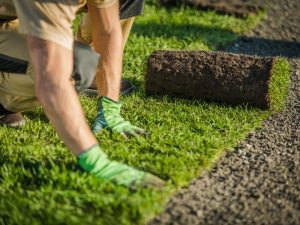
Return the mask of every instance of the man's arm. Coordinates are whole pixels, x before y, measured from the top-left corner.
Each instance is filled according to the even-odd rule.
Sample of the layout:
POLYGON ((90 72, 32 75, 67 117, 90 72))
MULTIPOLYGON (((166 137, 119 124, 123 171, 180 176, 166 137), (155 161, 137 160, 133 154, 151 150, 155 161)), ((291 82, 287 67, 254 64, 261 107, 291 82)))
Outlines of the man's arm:
POLYGON ((92 4, 88 4, 89 12, 92 22, 92 34, 93 46, 96 51, 101 54, 101 59, 97 70, 96 77, 97 85, 99 90, 100 96, 105 96, 115 101, 119 101, 119 95, 122 67, 123 43, 123 39, 121 26, 119 18, 119 1, 116 1, 116 3, 106 8, 98 8, 92 4))
POLYGON ((129 136, 138 136, 143 135, 147 136, 148 134, 145 130, 135 126, 121 116, 120 112, 122 104, 118 102, 119 98, 120 85, 122 69, 123 39, 121 24, 119 20, 119 1, 117 1, 112 5, 105 8, 98 8, 92 3, 89 2, 88 8, 92 23, 92 39, 94 48, 101 56, 96 75, 96 79, 100 97, 98 100, 98 112, 93 126, 93 130, 95 133, 105 129, 121 134, 126 138, 129 136))
POLYGON ((35 74, 36 84, 35 88, 36 94, 48 117, 51 121, 56 129, 56 130, 68 147, 76 156, 97 143, 96 139, 92 133, 86 121, 76 92, 70 81, 73 63, 73 55, 72 51, 52 42, 40 39, 32 36, 27 36, 27 42, 31 59, 35 74))
POLYGON ((77 161, 79 165, 83 170, 92 174, 99 178, 110 181, 130 187, 135 186, 160 186, 164 183, 155 176, 117 162, 109 160, 107 156, 101 149, 86 122, 77 96, 70 80, 73 64, 72 39, 70 26, 73 16, 72 11, 72 7, 65 4, 57 5, 43 1, 25 1, 17 0, 13 2, 17 7, 21 23, 21 30, 26 36, 29 53, 31 61, 35 74, 35 89, 36 95, 40 101, 48 117, 52 122, 56 130, 70 150, 77 156, 77 161), (52 17, 47 14, 54 12, 57 16, 52 17), (40 17, 30 17, 33 15, 40 15, 40 17))
POLYGON ((30 36, 28 36, 27 41, 34 70, 36 74, 36 94, 40 101, 48 117, 52 122, 58 133, 72 152, 77 156, 78 163, 82 169, 102 179, 112 181, 118 184, 130 187, 145 187, 152 186, 160 188, 164 186, 164 182, 158 178, 150 174, 117 162, 109 160, 106 154, 102 151, 86 122, 77 96, 75 90, 70 81, 70 76, 72 68, 72 52, 69 50, 54 43, 30 36))

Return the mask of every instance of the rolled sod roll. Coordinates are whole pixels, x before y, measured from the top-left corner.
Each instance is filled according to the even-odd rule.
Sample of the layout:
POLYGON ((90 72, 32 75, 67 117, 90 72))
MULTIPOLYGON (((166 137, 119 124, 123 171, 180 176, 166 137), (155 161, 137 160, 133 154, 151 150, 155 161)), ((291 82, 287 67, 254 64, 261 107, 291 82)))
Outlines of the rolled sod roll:
POLYGON ((275 58, 269 57, 260 57, 221 52, 193 51, 171 51, 159 50, 152 53, 148 60, 145 80, 146 94, 151 95, 165 95, 188 98, 194 98, 211 101, 226 103, 232 105, 245 104, 264 109, 270 108, 269 84, 271 79, 271 73, 275 58))

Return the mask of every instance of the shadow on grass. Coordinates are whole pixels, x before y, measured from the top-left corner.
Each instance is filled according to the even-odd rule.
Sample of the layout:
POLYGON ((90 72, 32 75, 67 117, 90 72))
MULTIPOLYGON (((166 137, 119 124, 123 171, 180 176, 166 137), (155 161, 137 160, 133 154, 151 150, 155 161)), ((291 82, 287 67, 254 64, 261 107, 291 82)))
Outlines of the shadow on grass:
POLYGON ((41 122, 49 123, 49 120, 45 114, 42 108, 39 108, 29 111, 24 112, 23 114, 29 118, 31 120, 35 120, 37 119, 43 121, 41 122))
POLYGON ((251 55, 268 56, 278 56, 290 58, 300 58, 300 43, 296 41, 280 40, 274 40, 262 38, 254 37, 241 37, 232 45, 224 48, 220 50, 223 50, 229 52, 238 53, 242 53, 251 55))
POLYGON ((194 24, 163 24, 151 22, 146 24, 136 23, 133 28, 132 33, 138 36, 142 36, 150 38, 175 38, 179 41, 186 41, 193 42, 199 40, 203 42, 211 49, 215 49, 225 45, 231 43, 238 38, 237 34, 227 29, 223 29, 218 27, 207 26, 203 26, 194 24))
MULTIPOLYGON (((35 189, 48 184, 53 181, 48 177, 52 177, 51 170, 55 170, 55 173, 65 173, 66 171, 75 172, 82 172, 81 168, 73 161, 69 160, 69 161, 57 159, 46 158, 40 159, 42 158, 30 157, 20 157, 15 161, 14 161, 16 168, 14 176, 18 177, 18 182, 20 182, 23 187, 31 188, 35 189)), ((8 165, 12 163, 12 159, 7 156, 3 155, 0 161, 0 167, 5 167, 6 163, 8 165)), ((4 178, 0 175, 0 180, 4 178)))
MULTIPOLYGON (((131 77, 129 78, 125 78, 125 79, 130 81, 135 87, 135 91, 131 93, 133 93, 137 91, 143 91, 144 87, 144 82, 141 80, 135 77, 131 77)), ((127 96, 129 95, 125 95, 123 96, 127 96)), ((130 92, 129 96, 131 94, 130 92)))

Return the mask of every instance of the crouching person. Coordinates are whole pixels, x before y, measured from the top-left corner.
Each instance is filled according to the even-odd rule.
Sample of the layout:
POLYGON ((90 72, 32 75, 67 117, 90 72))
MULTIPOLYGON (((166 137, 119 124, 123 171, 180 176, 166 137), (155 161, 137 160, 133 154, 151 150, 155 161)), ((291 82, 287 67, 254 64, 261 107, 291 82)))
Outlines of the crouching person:
MULTIPOLYGON (((0 0, 0 13, 7 18, 18 17, 20 22, 20 30, 22 34, 0 31, 0 89, 1 119, 8 125, 9 116, 15 116, 16 121, 10 123, 12 127, 24 123, 19 113, 42 105, 47 116, 52 123, 55 129, 66 145, 76 157, 79 165, 83 170, 99 178, 130 187, 163 186, 163 181, 153 175, 126 165, 110 160, 101 148, 86 121, 76 92, 90 85, 96 71, 85 70, 89 67, 95 68, 99 58, 89 49, 82 45, 74 46, 71 25, 75 17, 75 13, 79 6, 79 1, 56 1, 30 0, 26 1, 20 0, 0 0), (76 56, 77 49, 82 52, 78 55, 85 55, 88 63, 76 56)), ((90 0, 90 3, 97 7, 97 1, 90 0)))

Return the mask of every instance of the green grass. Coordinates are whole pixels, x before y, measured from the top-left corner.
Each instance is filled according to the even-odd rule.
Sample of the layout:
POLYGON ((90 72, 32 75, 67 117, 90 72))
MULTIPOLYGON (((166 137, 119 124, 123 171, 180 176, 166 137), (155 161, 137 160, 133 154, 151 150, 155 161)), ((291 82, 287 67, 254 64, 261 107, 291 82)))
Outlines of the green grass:
MULTIPOLYGON (((165 203, 177 189, 186 185, 214 162, 226 150, 230 150, 251 131, 260 126, 262 121, 273 112, 264 111, 244 106, 231 107, 219 104, 165 97, 157 98, 145 96, 143 82, 146 58, 156 49, 193 49, 214 50, 233 41, 242 33, 252 28, 263 15, 242 20, 227 16, 221 16, 213 12, 202 12, 184 8, 174 9, 170 12, 150 2, 146 7, 145 14, 137 19, 128 43, 125 54, 124 75, 138 86, 138 90, 135 94, 123 98, 123 116, 135 124, 149 130, 152 134, 150 138, 131 139, 127 141, 118 136, 103 132, 97 136, 105 152, 113 159, 153 172, 168 181, 168 185, 163 191, 147 190, 130 191, 126 188, 102 181, 79 171, 74 158, 59 138, 41 109, 38 109, 25 113, 28 123, 21 129, 15 130, 0 126, 0 224, 105 224, 142 224, 163 209, 165 203)), ((288 83, 289 67, 285 60, 280 59, 273 69, 273 80, 271 87, 276 111, 282 109, 288 83)), ((88 121, 92 124, 96 111, 96 100, 83 97, 81 99, 88 121)))
POLYGON ((269 88, 271 103, 272 110, 277 111, 281 110, 283 107, 288 94, 287 88, 289 87, 290 83, 289 74, 291 69, 289 64, 286 59, 281 58, 277 58, 275 61, 274 65, 271 72, 272 76, 271 81, 269 85, 269 88))

